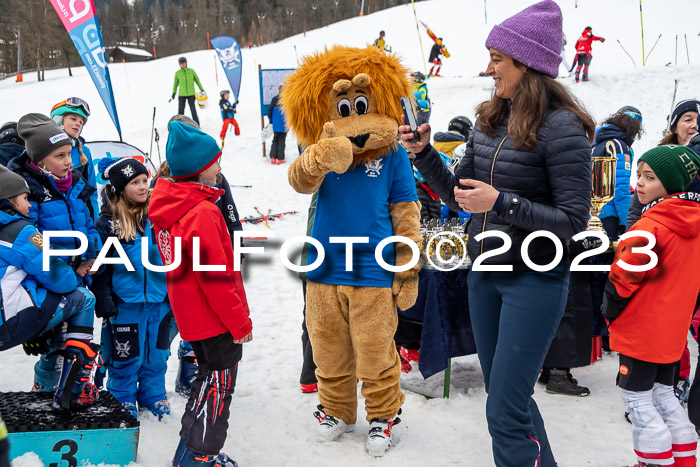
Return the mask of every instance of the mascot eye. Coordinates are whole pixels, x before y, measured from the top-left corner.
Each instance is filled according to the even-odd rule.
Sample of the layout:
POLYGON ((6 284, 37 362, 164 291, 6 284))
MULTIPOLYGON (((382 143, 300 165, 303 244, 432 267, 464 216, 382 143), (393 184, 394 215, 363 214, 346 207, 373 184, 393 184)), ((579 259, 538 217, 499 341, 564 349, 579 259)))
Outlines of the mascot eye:
POLYGON ((338 111, 340 113, 341 117, 347 117, 351 115, 352 109, 350 101, 347 99, 341 99, 343 100, 339 101, 337 105, 338 111))
POLYGON ((355 109, 358 115, 362 115, 367 113, 368 109, 368 102, 365 96, 359 96, 354 100, 355 109))

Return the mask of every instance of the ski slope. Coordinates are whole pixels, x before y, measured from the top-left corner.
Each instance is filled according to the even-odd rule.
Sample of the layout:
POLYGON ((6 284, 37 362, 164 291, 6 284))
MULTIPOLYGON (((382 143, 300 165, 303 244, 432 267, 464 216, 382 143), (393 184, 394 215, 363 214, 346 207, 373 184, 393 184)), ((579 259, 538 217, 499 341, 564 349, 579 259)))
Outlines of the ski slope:
MULTIPOLYGON (((305 233, 309 196, 294 193, 287 181, 287 165, 273 166, 262 155, 257 68, 293 68, 301 56, 334 44, 362 46, 372 42, 383 28, 389 44, 411 69, 425 71, 411 4, 344 21, 261 47, 243 50, 243 77, 237 116, 242 136, 228 135, 221 166, 231 185, 253 185, 252 189, 232 188, 241 217, 256 215, 255 206, 262 212, 300 211, 273 222, 269 230, 258 224, 244 228, 276 236, 265 244, 265 254, 247 256, 243 271, 254 327, 254 340, 245 346, 231 411, 229 434, 224 450, 243 466, 470 466, 493 465, 484 411, 486 396, 476 355, 452 360, 452 398, 428 400, 408 390, 404 406, 402 442, 383 459, 373 459, 363 452, 367 429, 361 400, 356 430, 334 443, 320 444, 315 441, 316 422, 311 414, 318 402, 316 395, 300 393, 302 294, 298 276, 281 265, 278 254, 281 241, 305 233)), ((594 44, 590 82, 578 84, 562 78, 599 122, 623 105, 636 105, 643 112, 645 134, 634 146, 637 157, 658 143, 670 109, 674 79, 680 79, 677 99, 700 97, 700 42, 698 22, 700 5, 697 0, 644 1, 646 54, 660 33, 661 39, 642 70, 639 0, 577 0, 561 0, 569 61, 574 56, 573 44, 587 24, 608 41, 594 44), (675 34, 680 34, 677 66, 663 66, 674 59, 675 34), (635 68, 616 40, 632 54, 639 68, 635 68), (687 37, 691 64, 686 64, 684 33, 687 37)), ((590 397, 576 398, 546 394, 538 384, 534 394, 546 423, 553 450, 560 466, 617 466, 634 462, 629 424, 624 419, 619 390, 614 386, 617 358, 607 354, 602 361, 573 372, 581 384, 591 388, 590 397)), ((452 56, 443 61, 442 78, 428 81, 433 107, 431 123, 435 131, 444 131, 451 117, 462 114, 474 119, 474 107, 491 96, 493 80, 476 76, 487 67, 488 55, 483 43, 491 27, 534 1, 486 0, 488 24, 484 24, 483 0, 432 0, 415 4, 418 17, 442 37, 452 56)), ((155 126, 161 135, 160 154, 164 161, 168 119, 177 111, 176 101, 169 103, 178 55, 149 62, 109 65, 125 141, 149 152, 154 106, 156 110, 155 126)), ((49 112, 53 104, 74 94, 89 100, 93 113, 83 131, 87 141, 119 138, 85 68, 76 68, 71 79, 66 70, 46 71, 46 82, 36 83, 36 73, 25 74, 23 84, 10 79, 0 81, 0 122, 18 119, 27 112, 49 112)), ((172 419, 160 423, 149 415, 142 416, 137 466, 169 467, 176 444, 185 400, 173 392, 178 360, 174 356, 169 362, 166 384, 173 411, 172 419)), ((204 50, 186 54, 189 66, 196 70, 210 98, 208 109, 198 111, 203 129, 217 139, 222 124, 217 104, 219 90, 229 88, 213 51, 204 50)), ((28 390, 31 386, 33 361, 18 348, 0 354, 0 391, 28 390)), ((424 382, 416 369, 402 378, 403 386, 441 393, 442 373, 424 382)), ((298 154, 292 133, 287 138, 287 161, 293 161, 298 154)), ((30 453, 13 464, 20 467, 43 465, 30 453)), ((421 29, 422 46, 426 59, 432 42, 421 29)), ((157 165, 160 151, 154 142, 151 156, 157 165)))

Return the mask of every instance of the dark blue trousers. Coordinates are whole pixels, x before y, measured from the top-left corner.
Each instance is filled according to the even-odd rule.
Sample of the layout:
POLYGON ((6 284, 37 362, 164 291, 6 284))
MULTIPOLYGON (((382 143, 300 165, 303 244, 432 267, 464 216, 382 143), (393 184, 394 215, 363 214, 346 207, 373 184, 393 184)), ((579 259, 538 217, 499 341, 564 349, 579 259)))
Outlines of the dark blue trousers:
POLYGON ((564 311, 568 293, 569 265, 568 260, 549 272, 491 272, 471 271, 468 277, 470 313, 477 350, 484 377, 487 394, 486 415, 491 438, 495 464, 499 467, 509 466, 518 467, 535 465, 539 455, 541 467, 551 467, 556 465, 547 437, 543 421, 532 395, 535 383, 550 345, 564 311))

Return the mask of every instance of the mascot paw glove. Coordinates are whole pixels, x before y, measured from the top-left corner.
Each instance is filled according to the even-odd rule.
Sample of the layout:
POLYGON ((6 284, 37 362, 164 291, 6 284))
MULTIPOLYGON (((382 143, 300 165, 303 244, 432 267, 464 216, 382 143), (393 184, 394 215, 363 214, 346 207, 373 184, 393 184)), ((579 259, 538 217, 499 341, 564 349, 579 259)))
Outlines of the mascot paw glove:
POLYGON ((351 141, 345 137, 339 137, 335 136, 335 125, 331 122, 327 122, 324 126, 321 138, 317 143, 319 151, 316 151, 316 159, 319 166, 327 172, 344 173, 349 168, 353 161, 353 150, 351 141))
POLYGON ((407 310, 415 304, 418 294, 418 274, 409 271, 402 273, 395 273, 395 275, 392 286, 392 292, 395 298, 396 306, 401 310, 407 310), (406 274, 409 273, 408 277, 401 274, 406 274))

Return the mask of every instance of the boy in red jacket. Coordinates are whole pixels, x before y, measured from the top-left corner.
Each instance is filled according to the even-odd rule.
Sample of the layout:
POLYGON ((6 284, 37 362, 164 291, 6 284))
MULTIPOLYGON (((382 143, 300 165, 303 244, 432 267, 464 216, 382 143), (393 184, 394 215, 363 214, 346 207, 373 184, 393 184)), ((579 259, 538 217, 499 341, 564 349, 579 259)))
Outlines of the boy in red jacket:
POLYGON ((580 72, 583 66, 583 81, 588 81, 588 72, 590 63, 592 59, 592 41, 598 41, 605 42, 605 38, 603 37, 594 36, 592 32, 592 27, 587 26, 582 33, 581 37, 577 41, 575 45, 577 55, 576 59, 578 63, 575 74, 575 80, 578 84, 580 72))
POLYGON ((685 188, 697 176, 700 165, 700 157, 686 146, 657 146, 639 159, 637 191, 640 201, 646 206, 639 221, 631 228, 629 232, 645 232, 653 236, 654 242, 639 236, 620 241, 605 290, 603 313, 610 324, 610 347, 619 353, 620 366, 617 381, 633 427, 633 442, 640 466, 663 465, 687 467, 696 465, 697 434, 674 392, 674 377, 678 372, 677 365, 685 348, 692 314, 700 286, 695 269, 700 260, 700 193, 684 192, 685 188), (651 268, 640 268, 644 265, 655 265, 651 268))
POLYGON ((215 188, 221 151, 214 139, 196 128, 174 121, 169 123, 169 134, 166 149, 166 157, 174 182, 159 178, 150 200, 149 217, 155 228, 156 238, 164 265, 179 264, 174 270, 166 273, 168 294, 181 337, 191 343, 200 367, 182 418, 181 440, 173 460, 173 467, 235 467, 236 463, 220 451, 226 439, 230 405, 242 352, 242 344, 252 340, 252 326, 240 272, 233 271, 233 250, 224 218, 214 203, 224 192, 215 188))

